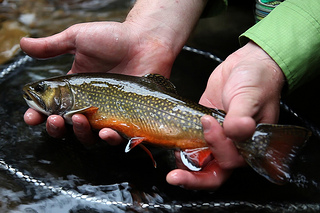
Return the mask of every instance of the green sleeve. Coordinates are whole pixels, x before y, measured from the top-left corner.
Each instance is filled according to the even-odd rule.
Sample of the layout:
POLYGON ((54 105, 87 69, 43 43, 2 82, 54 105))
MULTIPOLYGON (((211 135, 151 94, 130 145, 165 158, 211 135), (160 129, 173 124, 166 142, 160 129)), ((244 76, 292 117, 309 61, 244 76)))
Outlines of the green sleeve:
POLYGON ((281 68, 287 80, 289 87, 289 91, 292 91, 302 84, 316 75, 320 67, 320 0, 286 0, 278 6, 265 18, 259 22, 240 36, 240 41, 241 45, 245 44, 249 39, 253 41, 266 51, 281 68))

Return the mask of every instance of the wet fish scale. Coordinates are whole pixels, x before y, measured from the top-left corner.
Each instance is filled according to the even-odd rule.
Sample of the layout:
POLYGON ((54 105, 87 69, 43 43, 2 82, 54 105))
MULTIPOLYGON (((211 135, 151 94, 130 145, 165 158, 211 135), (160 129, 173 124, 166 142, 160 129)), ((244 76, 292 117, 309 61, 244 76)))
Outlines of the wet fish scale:
MULTIPOLYGON (((115 118, 119 121, 127 123, 120 128, 126 126, 135 129, 135 135, 127 135, 128 137, 132 137, 144 135, 147 138, 161 137, 161 141, 167 137, 174 137, 178 140, 181 138, 203 138, 200 119, 204 114, 191 109, 193 108, 180 106, 181 103, 176 103, 169 101, 164 97, 160 98, 145 94, 135 90, 129 89, 125 87, 121 87, 107 83, 103 85, 93 81, 94 82, 77 85, 70 84, 74 95, 74 108, 79 109, 91 106, 99 107, 98 113, 89 118, 92 122, 94 128, 102 128, 98 125, 109 126, 121 131, 122 130, 112 126, 113 119, 103 122, 103 124, 95 121, 99 117, 107 120, 110 118, 115 118)), ((185 148, 194 148, 194 145, 189 146, 185 148)), ((199 147, 203 146, 202 143, 199 147)))

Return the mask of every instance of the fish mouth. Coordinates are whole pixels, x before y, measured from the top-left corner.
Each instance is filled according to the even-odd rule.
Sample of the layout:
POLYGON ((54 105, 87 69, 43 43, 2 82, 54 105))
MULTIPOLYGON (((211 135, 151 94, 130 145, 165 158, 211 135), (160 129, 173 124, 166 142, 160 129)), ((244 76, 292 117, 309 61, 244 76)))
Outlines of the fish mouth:
POLYGON ((30 90, 24 90, 23 97, 29 106, 30 107, 36 110, 41 111, 41 112, 46 111, 46 106, 44 102, 40 97, 39 95, 38 95, 34 92, 30 90))

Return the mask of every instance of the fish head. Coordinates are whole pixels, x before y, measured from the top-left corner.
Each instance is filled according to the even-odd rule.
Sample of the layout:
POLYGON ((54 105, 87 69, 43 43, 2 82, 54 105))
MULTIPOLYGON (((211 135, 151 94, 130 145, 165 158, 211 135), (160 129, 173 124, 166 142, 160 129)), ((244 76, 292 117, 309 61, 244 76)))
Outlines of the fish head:
POLYGON ((67 81, 55 80, 56 79, 50 80, 51 79, 47 80, 39 81, 33 83, 27 84, 23 87, 23 96, 29 107, 48 116, 54 114, 59 115, 63 115, 71 109, 73 105, 73 97, 72 92, 69 85, 67 81))

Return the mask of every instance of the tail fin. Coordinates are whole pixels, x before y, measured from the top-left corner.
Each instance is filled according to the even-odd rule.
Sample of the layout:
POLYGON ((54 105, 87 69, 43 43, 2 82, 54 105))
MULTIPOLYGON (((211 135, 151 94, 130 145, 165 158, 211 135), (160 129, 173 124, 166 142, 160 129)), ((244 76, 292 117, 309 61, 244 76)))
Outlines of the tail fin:
POLYGON ((283 125, 259 124, 257 127, 252 139, 245 142, 235 143, 243 157, 252 168, 261 175, 270 181, 277 184, 284 184, 290 177, 290 166, 297 153, 311 135, 311 132, 302 127, 283 125))

